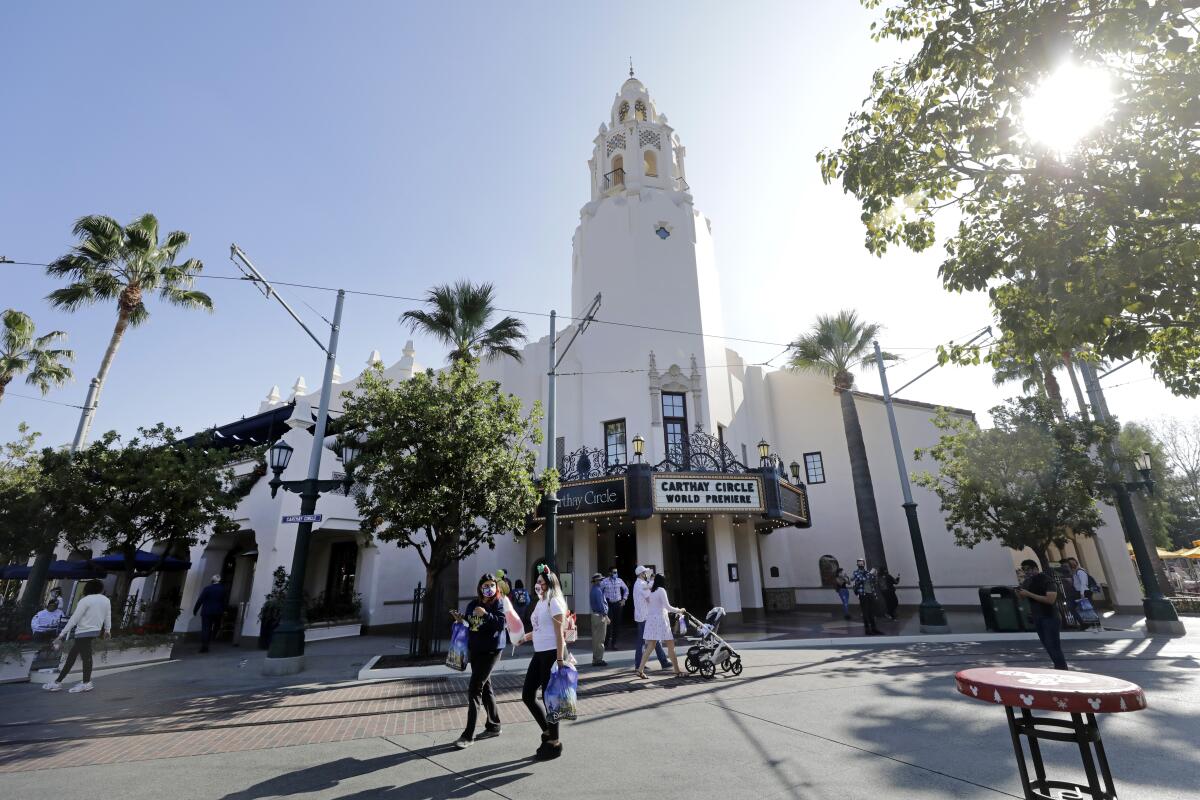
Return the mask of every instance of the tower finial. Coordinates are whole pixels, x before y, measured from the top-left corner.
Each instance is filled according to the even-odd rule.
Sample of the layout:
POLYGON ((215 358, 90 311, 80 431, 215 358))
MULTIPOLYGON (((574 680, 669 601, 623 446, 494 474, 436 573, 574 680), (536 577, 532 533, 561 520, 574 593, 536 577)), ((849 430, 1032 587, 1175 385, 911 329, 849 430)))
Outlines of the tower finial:
POLYGON ((634 78, 634 71, 632 59, 630 55, 629 60, 629 74, 630 78, 634 78))

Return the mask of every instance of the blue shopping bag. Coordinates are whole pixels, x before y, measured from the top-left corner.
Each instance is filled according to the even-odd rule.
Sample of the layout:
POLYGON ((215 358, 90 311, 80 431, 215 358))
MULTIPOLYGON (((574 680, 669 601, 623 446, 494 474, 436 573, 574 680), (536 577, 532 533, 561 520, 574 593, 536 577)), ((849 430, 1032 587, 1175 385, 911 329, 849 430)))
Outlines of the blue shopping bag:
POLYGON ((459 671, 465 671, 468 664, 468 628, 466 624, 461 622, 454 622, 452 626, 449 649, 445 663, 447 667, 459 671))
POLYGON ((552 722, 557 722, 564 719, 573 720, 577 718, 577 696, 578 672, 574 667, 565 663, 561 668, 556 664, 552 668, 551 676, 543 693, 543 697, 548 719, 552 722))

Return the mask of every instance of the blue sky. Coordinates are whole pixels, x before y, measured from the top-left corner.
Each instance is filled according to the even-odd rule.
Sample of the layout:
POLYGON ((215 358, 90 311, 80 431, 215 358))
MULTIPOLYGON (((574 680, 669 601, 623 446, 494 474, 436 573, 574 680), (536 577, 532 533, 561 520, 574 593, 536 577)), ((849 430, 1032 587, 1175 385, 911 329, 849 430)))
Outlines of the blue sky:
MULTIPOLYGON (((48 261, 69 249, 71 223, 85 213, 106 213, 126 222, 146 210, 193 237, 186 254, 204 260, 207 274, 232 275, 228 244, 237 242, 270 278, 414 296, 435 283, 463 277, 494 282, 505 308, 569 311, 570 238, 588 194, 586 163, 596 130, 626 74, 627 56, 688 149, 688 177, 698 206, 712 219, 729 336, 787 342, 820 313, 851 306, 887 326, 886 345, 911 359, 894 368, 893 386, 933 363, 926 349, 989 323, 984 297, 945 294, 935 276, 941 250, 873 257, 864 251, 856 203, 820 181, 814 158, 819 148, 836 143, 846 117, 863 100, 872 70, 898 54, 894 47, 869 41, 870 14, 850 0, 816 2, 596 4, 522 3, 11 3, 0 6, 6 67, 0 74, 4 156, 0 160, 0 254, 19 261, 48 261)), ((301 373, 312 388, 319 384, 322 354, 281 311, 246 284, 205 279, 217 313, 187 312, 152 302, 149 323, 127 335, 110 376, 93 433, 165 421, 190 431, 253 413, 273 383, 286 390, 301 373)), ((0 305, 29 311, 41 329, 65 328, 77 353, 77 380, 47 399, 80 404, 111 332, 116 308, 101 305, 68 315, 51 310, 41 299, 58 285, 36 268, 0 265, 0 305)), ((339 363, 349 378, 376 347, 390 364, 411 335, 396 322, 409 303, 353 297, 347 302, 339 363)), ((1196 402, 1171 397, 1137 364, 1113 376, 1110 406, 1126 419, 1197 414, 1196 402)), ((905 396, 983 410, 1015 390, 992 388, 987 370, 945 368, 925 379, 905 396)), ((23 419, 53 444, 70 440, 77 410, 14 396, 36 392, 15 381, 0 406, 0 439, 8 439, 23 419)), ((331 294, 292 289, 286 294, 313 325, 332 312, 331 294)), ((442 348, 417 338, 418 360, 438 365, 442 348)), ((753 361, 771 358, 779 348, 738 346, 753 361)), ((531 334, 542 336, 545 320, 530 316, 531 334)), ((864 375, 860 387, 877 391, 878 380, 864 375)))

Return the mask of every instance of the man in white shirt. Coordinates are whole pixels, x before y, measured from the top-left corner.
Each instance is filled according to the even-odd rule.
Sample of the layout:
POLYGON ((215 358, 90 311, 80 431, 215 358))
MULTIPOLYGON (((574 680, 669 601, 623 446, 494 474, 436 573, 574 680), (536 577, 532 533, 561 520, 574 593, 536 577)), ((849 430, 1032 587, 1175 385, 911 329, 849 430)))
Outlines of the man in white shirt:
POLYGON ((1075 614, 1077 622, 1081 628, 1087 627, 1079 614, 1079 604, 1082 599, 1092 600, 1092 592, 1090 588, 1092 581, 1089 575, 1079 564, 1076 558, 1072 557, 1067 559, 1067 563, 1071 578, 1071 607, 1075 614))
MULTIPOLYGON (((633 590, 634 616, 637 629, 637 638, 634 661, 635 669, 641 662, 644 645, 644 632, 647 616, 647 606, 652 588, 653 571, 649 567, 638 565, 635 572, 636 578, 633 590)), ((661 666, 665 669, 669 664, 661 642, 656 642, 655 652, 661 666)))
POLYGON ((47 603, 45 608, 33 616, 31 624, 32 632, 36 638, 44 638, 51 639, 56 635, 63 620, 64 616, 55 599, 51 599, 47 603))
POLYGON ((608 606, 610 623, 605 643, 606 649, 611 650, 616 649, 617 633, 620 626, 621 614, 625 602, 629 594, 628 586, 619 578, 617 567, 613 566, 608 577, 600 581, 600 586, 608 606))

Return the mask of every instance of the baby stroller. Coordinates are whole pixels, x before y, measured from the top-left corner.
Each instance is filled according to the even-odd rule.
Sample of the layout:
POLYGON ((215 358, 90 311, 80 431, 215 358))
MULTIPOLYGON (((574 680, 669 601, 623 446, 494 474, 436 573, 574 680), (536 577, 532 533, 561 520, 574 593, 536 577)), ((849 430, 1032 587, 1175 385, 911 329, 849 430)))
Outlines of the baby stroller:
POLYGON ((723 639, 717 633, 721 619, 727 614, 722 607, 715 607, 707 613, 703 622, 685 611, 685 617, 690 625, 697 631, 699 637, 688 637, 687 641, 695 643, 688 649, 685 660, 685 666, 689 673, 698 673, 707 680, 714 677, 718 666, 725 672, 732 672, 735 676, 742 674, 741 656, 723 639))

